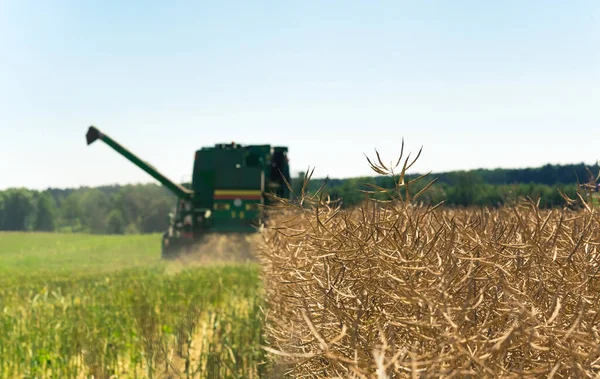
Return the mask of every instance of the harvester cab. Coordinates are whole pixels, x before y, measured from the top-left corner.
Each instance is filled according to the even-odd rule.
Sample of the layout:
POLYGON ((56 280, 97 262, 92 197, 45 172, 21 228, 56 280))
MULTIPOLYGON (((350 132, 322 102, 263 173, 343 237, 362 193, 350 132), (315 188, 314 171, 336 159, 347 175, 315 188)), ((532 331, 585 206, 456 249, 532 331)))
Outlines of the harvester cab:
POLYGON ((162 238, 162 258, 176 257, 187 248, 201 241, 204 236, 213 233, 256 233, 265 221, 264 206, 270 203, 269 193, 280 198, 289 198, 290 193, 286 181, 291 184, 287 147, 264 145, 217 144, 196 150, 191 183, 187 186, 173 182, 149 164, 141 159, 94 126, 90 126, 86 135, 86 139, 88 146, 99 139, 137 166, 146 172, 174 194, 177 199, 174 212, 169 215, 170 223, 162 238))

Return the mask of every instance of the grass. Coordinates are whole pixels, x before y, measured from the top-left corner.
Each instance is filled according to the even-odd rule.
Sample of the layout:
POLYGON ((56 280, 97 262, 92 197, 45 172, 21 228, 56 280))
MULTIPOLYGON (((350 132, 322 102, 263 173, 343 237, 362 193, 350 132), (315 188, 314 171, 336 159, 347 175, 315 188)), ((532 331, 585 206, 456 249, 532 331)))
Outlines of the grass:
POLYGON ((160 257, 160 234, 148 235, 105 236, 80 234, 33 233, 19 232, 0 232, 0 275, 30 273, 49 275, 68 275, 78 271, 90 273, 108 272, 127 268, 156 266, 161 264, 160 257))
POLYGON ((182 267, 160 261, 160 237, 156 235, 138 236, 102 236, 31 233, 1 233, 0 238, 0 378, 26 377, 95 378, 119 377, 162 378, 216 378, 261 377, 266 369, 262 345, 262 290, 257 266, 248 264, 182 267))

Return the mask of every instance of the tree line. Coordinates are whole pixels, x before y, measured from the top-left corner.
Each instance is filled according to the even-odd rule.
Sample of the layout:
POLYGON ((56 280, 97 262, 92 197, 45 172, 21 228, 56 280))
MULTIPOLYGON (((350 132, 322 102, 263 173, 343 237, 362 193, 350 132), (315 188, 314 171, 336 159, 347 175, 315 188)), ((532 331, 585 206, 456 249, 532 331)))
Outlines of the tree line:
MULTIPOLYGON (((437 204, 443 200, 446 206, 454 207, 461 206, 482 206, 495 207, 515 204, 522 199, 527 198, 538 201, 540 208, 552 208, 566 205, 561 192, 572 198, 577 197, 578 183, 588 183, 591 179, 590 174, 598 174, 599 168, 598 163, 591 165, 581 164, 555 165, 548 164, 541 167, 520 169, 480 169, 476 170, 433 173, 409 187, 409 195, 413 196, 420 191, 433 179, 438 180, 418 199, 427 204, 437 204)), ((326 182, 322 193, 341 200, 344 208, 352 207, 365 199, 365 191, 374 191, 372 185, 384 188, 394 188, 394 179, 388 176, 370 176, 356 178, 315 180, 310 182, 308 191, 314 193, 326 182)), ((295 192, 299 194, 303 180, 296 180, 293 185, 295 192)), ((421 174, 406 175, 405 183, 415 179, 421 174)), ((384 199, 390 199, 387 194, 369 195, 369 196, 384 199)), ((400 196, 405 199, 406 193, 401 191, 400 196)), ((301 178, 306 174, 300 173, 301 178)))
MULTIPOLYGON (((92 188, 32 190, 24 188, 12 188, 0 192, 0 230, 11 231, 48 231, 102 234, 130 234, 163 232, 168 226, 168 214, 174 210, 176 199, 167 189, 157 184, 146 184, 105 186, 92 188)), ((597 174, 599 165, 587 166, 583 163, 574 165, 546 165, 538 168, 459 171, 435 174, 415 184, 408 193, 413 196, 425 186, 430 179, 439 178, 420 198, 422 202, 434 204, 444 201, 446 206, 498 206, 514 204, 520 199, 528 197, 538 202, 541 208, 559 207, 565 204, 559 190, 574 198, 576 194, 578 182, 586 182, 590 179, 588 169, 597 174)), ((393 178, 382 176, 342 179, 313 179, 309 184, 308 192, 314 192, 325 182, 324 194, 341 199, 343 207, 351 207, 362 201, 366 195, 360 190, 372 190, 368 184, 386 188, 394 188, 393 178)), ((299 193, 303 182, 304 172, 292 181, 293 190, 299 193)), ((419 175, 408 175, 406 181, 414 179, 419 175)), ((386 194, 378 194, 378 198, 385 198, 386 194)))
POLYGON ((119 234, 153 233, 163 231, 168 225, 168 213, 173 210, 176 199, 167 189, 155 184, 137 184, 139 185, 112 186, 72 189, 50 189, 43 191, 37 191, 24 188, 13 188, 0 192, 0 230, 13 231, 54 231, 70 233, 119 234))

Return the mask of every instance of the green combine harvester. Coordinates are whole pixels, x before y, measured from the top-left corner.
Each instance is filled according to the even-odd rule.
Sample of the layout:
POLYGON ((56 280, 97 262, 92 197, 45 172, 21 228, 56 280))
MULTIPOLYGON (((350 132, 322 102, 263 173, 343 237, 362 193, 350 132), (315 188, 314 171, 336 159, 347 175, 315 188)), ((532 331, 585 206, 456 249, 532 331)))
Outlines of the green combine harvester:
POLYGON ((291 183, 287 147, 260 145, 217 144, 213 147, 204 147, 196 151, 190 188, 174 182, 95 127, 90 125, 86 137, 88 146, 99 139, 161 183, 177 197, 177 201, 174 214, 169 214, 170 224, 162 239, 162 257, 166 259, 177 257, 185 250, 201 241, 203 237, 211 233, 256 233, 265 222, 264 206, 270 204, 269 193, 280 198, 289 198, 290 192, 285 182, 291 183))

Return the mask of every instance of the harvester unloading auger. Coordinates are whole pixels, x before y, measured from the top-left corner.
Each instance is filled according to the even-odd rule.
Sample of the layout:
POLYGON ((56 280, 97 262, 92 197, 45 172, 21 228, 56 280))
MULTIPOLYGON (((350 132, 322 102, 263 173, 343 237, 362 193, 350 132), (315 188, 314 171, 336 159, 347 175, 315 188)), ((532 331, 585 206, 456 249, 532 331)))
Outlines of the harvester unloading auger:
POLYGON ((256 233, 265 220, 264 205, 268 205, 270 200, 266 193, 271 193, 280 198, 289 198, 290 193, 285 181, 291 182, 287 152, 287 147, 260 145, 217 144, 213 147, 204 147, 196 151, 190 188, 177 184, 95 127, 90 126, 86 135, 86 140, 88 145, 99 139, 157 180, 174 194, 177 198, 175 213, 169 215, 170 224, 162 239, 162 258, 174 258, 180 256, 181 252, 192 249, 205 237, 212 234, 236 236, 256 233))

